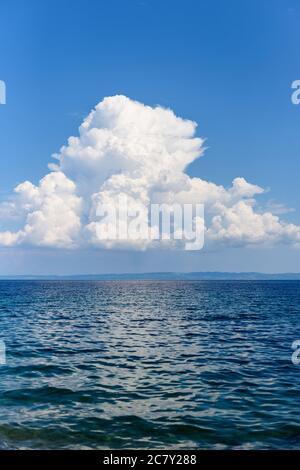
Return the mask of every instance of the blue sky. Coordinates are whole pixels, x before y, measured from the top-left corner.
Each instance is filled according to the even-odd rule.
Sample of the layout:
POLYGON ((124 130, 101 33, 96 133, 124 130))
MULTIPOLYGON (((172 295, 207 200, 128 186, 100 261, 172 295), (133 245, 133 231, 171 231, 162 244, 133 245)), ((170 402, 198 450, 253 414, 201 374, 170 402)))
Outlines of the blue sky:
MULTIPOLYGON (((57 151, 70 135, 75 135, 82 120, 94 106, 106 96, 121 94, 150 105, 159 104, 173 109, 179 116, 194 120, 198 123, 198 134, 206 138, 207 152, 189 167, 188 173, 228 187, 236 176, 243 176, 250 182, 271 190, 259 198, 261 202, 275 201, 295 210, 284 215, 285 220, 300 225, 300 203, 299 199, 300 107, 291 104, 291 83, 299 78, 300 4, 295 0, 243 1, 150 0, 70 1, 26 1, 2 0, 0 10, 1 19, 0 40, 0 78, 7 84, 7 105, 0 107, 0 194, 3 201, 16 185, 28 179, 36 184, 46 173, 51 154, 57 151)), ((209 252, 189 253, 146 253, 90 251, 69 252, 64 250, 29 248, 0 248, 0 273, 49 273, 181 270, 217 270, 300 271, 300 250, 282 246, 270 249, 254 248, 224 248, 209 252)))

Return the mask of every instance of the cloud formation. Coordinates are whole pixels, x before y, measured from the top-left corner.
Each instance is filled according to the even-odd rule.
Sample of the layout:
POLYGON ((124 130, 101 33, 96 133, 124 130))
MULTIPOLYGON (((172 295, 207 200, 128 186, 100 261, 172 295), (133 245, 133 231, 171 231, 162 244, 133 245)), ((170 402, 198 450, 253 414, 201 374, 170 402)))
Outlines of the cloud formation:
MULTIPOLYGON (((11 246, 23 244, 48 247, 73 248, 88 246, 115 248, 121 241, 108 242, 98 237, 102 227, 96 212, 100 204, 115 204, 120 195, 126 195, 131 209, 144 211, 151 203, 186 204, 204 203, 206 216, 205 243, 239 245, 286 243, 300 246, 300 227, 283 221, 268 209, 261 211, 256 208, 256 197, 264 192, 263 188, 248 182, 242 177, 235 178, 230 189, 196 177, 192 178, 185 173, 187 166, 203 154, 204 140, 195 136, 197 123, 176 116, 171 110, 158 107, 153 108, 123 96, 105 97, 80 125, 78 137, 70 137, 67 144, 61 148, 59 153, 54 155, 56 162, 49 165, 50 172, 36 185, 26 181, 15 188, 12 198, 0 205, 0 246, 11 246)), ((127 247, 142 249, 152 246, 152 241, 130 240, 127 247)))

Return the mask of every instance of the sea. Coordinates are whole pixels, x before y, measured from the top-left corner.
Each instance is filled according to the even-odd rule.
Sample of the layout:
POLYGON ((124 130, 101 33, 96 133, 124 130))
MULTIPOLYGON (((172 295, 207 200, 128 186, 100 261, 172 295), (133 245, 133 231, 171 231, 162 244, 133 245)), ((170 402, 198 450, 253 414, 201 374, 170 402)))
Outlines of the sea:
POLYGON ((0 366, 0 449, 300 449, 300 364, 292 360, 292 343, 300 339, 300 281, 49 281, 0 281, 0 339, 6 347, 5 359, 0 366))

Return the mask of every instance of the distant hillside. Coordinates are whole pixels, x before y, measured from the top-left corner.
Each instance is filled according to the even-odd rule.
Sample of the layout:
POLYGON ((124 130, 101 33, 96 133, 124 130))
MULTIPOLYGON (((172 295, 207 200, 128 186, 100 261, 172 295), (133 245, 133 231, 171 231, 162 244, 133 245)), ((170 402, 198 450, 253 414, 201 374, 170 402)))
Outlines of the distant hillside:
POLYGON ((37 275, 17 276, 0 276, 0 280, 300 280, 300 273, 276 273, 272 274, 252 272, 242 272, 238 273, 232 272, 193 272, 187 273, 161 272, 153 273, 135 273, 113 274, 71 275, 61 276, 47 275, 41 276, 37 275))

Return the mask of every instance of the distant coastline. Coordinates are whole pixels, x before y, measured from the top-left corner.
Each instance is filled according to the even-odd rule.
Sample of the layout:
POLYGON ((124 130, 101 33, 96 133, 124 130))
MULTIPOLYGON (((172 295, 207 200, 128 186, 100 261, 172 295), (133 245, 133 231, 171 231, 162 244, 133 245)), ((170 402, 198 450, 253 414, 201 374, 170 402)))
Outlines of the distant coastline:
POLYGON ((63 275, 14 275, 0 276, 0 280, 67 280, 94 281, 101 280, 116 280, 121 281, 140 280, 175 281, 186 280, 184 281, 203 280, 285 280, 300 280, 300 273, 275 273, 243 272, 150 272, 146 273, 129 273, 93 274, 63 275))

